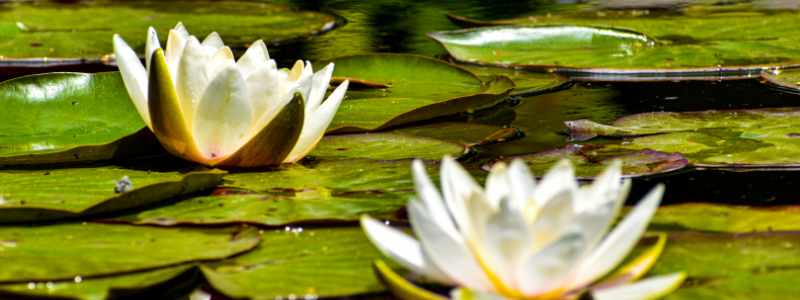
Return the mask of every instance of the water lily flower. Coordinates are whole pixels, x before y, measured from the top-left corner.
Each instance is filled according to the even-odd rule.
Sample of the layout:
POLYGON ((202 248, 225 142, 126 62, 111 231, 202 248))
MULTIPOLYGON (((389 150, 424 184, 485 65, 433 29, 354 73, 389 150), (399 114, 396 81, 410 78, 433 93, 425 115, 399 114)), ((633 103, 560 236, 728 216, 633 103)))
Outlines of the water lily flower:
MULTIPOLYGON (((621 162, 615 161, 590 185, 579 187, 571 164, 566 161, 558 162, 537 184, 522 160, 515 160, 510 165, 496 164, 489 175, 484 189, 456 162, 446 157, 441 164, 441 195, 428 176, 422 163, 417 160, 412 164, 418 199, 412 199, 408 205, 410 223, 416 238, 367 216, 361 217, 361 224, 371 241, 386 255, 417 274, 446 285, 459 285, 451 293, 452 299, 577 299, 588 293, 597 300, 656 299, 676 289, 685 278, 684 272, 652 277, 638 281, 652 266, 663 249, 667 236, 662 235, 655 246, 638 258, 609 275, 627 256, 640 239, 660 202, 665 187, 659 185, 649 192, 637 206, 606 235, 630 189, 630 180, 621 181, 621 162)), ((415 286, 404 282, 389 288, 401 297, 426 291, 407 292, 415 286)), ((379 270, 389 270, 380 260, 375 267, 379 270)))
POLYGON ((238 61, 216 32, 211 33, 201 42, 179 23, 169 34, 166 50, 162 50, 155 29, 150 26, 147 37, 144 66, 129 45, 118 34, 113 37, 115 54, 126 88, 141 116, 166 150, 176 156, 212 167, 227 168, 247 168, 276 165, 285 162, 293 162, 305 156, 317 144, 336 113, 348 87, 347 81, 338 86, 327 99, 323 101, 334 67, 332 63, 314 74, 310 62, 297 61, 291 70, 277 68, 275 61, 270 59, 266 45, 260 40, 253 43, 238 61))

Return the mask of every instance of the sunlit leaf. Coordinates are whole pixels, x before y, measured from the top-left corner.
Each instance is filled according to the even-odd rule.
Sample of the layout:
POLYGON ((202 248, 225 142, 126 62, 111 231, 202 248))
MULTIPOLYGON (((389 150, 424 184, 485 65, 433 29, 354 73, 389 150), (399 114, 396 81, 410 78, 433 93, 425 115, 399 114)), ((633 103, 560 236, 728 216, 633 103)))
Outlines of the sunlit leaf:
POLYGON ((459 157, 466 153, 467 149, 464 145, 458 143, 439 140, 431 138, 389 133, 371 133, 369 134, 354 134, 325 136, 309 154, 314 157, 324 159, 355 158, 365 157, 377 160, 391 160, 411 158, 417 158, 429 160, 438 160, 445 155, 459 157))
POLYGON ((514 81, 516 87, 511 94, 513 96, 526 96, 535 94, 544 93, 561 88, 568 84, 567 78, 561 75, 553 73, 540 73, 522 70, 508 68, 483 66, 465 65, 460 66, 476 74, 484 81, 489 81, 497 76, 502 75, 507 77, 514 81))
MULTIPOLYGON (((684 204, 663 206, 659 208, 650 223, 650 230, 659 231, 696 231, 714 233, 744 233, 758 231, 795 231, 800 230, 800 207, 792 206, 758 207, 699 203, 688 203, 684 204)), ((626 207, 625 212, 630 208, 626 207)))
POLYGON ((470 146, 481 146, 503 142, 520 137, 521 133, 516 128, 492 125, 455 122, 437 122, 439 123, 402 128, 389 131, 388 132, 408 135, 428 137, 443 140, 455 141, 470 146))

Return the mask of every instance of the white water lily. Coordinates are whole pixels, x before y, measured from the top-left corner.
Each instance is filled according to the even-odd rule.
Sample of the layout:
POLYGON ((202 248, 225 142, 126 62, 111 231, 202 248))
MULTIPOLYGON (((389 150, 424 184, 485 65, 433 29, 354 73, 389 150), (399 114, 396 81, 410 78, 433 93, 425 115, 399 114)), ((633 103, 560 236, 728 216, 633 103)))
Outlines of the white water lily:
POLYGON ((386 255, 415 273, 444 284, 462 286, 450 293, 454 299, 575 299, 588 292, 597 300, 656 299, 674 290, 686 278, 683 272, 637 280, 648 271, 660 254, 666 238, 662 235, 656 248, 611 275, 607 274, 622 262, 640 239, 660 202, 664 189, 662 185, 657 186, 644 197, 635 208, 606 235, 629 191, 630 180, 621 181, 621 164, 616 160, 590 185, 579 187, 571 164, 566 161, 558 162, 537 184, 522 160, 515 160, 509 165, 500 162, 494 166, 486 181, 486 189, 481 188, 458 163, 447 157, 441 163, 441 195, 427 175, 422 162, 418 160, 412 164, 418 199, 412 199, 408 205, 409 217, 416 238, 367 216, 362 217, 361 224, 371 241, 386 255))
POLYGON ((166 50, 162 50, 155 29, 150 26, 147 37, 144 66, 129 45, 117 34, 113 38, 116 59, 129 94, 144 121, 167 151, 179 157, 213 167, 240 168, 267 166, 296 161, 310 152, 319 141, 333 118, 346 92, 349 82, 339 85, 327 99, 323 102, 334 68, 332 63, 314 74, 310 62, 297 61, 291 70, 277 68, 276 62, 270 59, 266 45, 260 40, 253 43, 239 60, 235 61, 231 49, 225 46, 217 33, 213 32, 201 42, 179 23, 169 34, 166 50))

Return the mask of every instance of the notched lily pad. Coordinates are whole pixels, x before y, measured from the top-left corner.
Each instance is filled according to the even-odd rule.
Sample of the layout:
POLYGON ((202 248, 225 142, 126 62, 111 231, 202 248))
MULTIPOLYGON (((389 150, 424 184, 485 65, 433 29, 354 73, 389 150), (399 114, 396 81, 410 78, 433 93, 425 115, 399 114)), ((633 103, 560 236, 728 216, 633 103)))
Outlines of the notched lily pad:
POLYGON ((576 168, 576 178, 593 178, 601 173, 609 162, 618 159, 622 161, 622 172, 624 177, 636 177, 664 173, 680 169, 688 165, 689 161, 679 152, 669 154, 645 148, 641 150, 622 154, 597 153, 592 147, 578 147, 572 145, 565 147, 532 154, 508 156, 501 156, 484 165, 484 169, 488 170, 496 163, 500 162, 509 163, 513 160, 518 158, 528 165, 535 176, 541 176, 560 159, 568 159, 576 168))
POLYGON ((500 67, 481 66, 471 65, 462 65, 460 66, 472 72, 485 81, 489 81, 498 76, 502 75, 507 77, 514 81, 516 87, 511 94, 513 96, 529 96, 556 91, 569 85, 569 80, 562 75, 554 73, 533 72, 524 70, 500 67))
POLYGON ((102 214, 141 206, 214 187, 221 181, 226 172, 217 170, 210 170, 192 165, 169 158, 170 160, 138 161, 136 167, 95 164, 72 168, 54 169, 0 169, 0 223, 52 220, 102 214), (132 184, 132 189, 119 193, 114 190, 118 186, 114 181, 127 176, 132 184))
POLYGON ((52 73, 22 77, 0 83, 0 120, 0 167, 27 165, 78 163, 163 153, 163 149, 141 119, 128 94, 119 72, 93 74, 77 73, 52 73))
POLYGON ((258 245, 260 239, 258 229, 253 227, 203 228, 166 228, 138 226, 91 223, 76 223, 42 226, 0 226, 0 259, 5 262, 0 272, 0 282, 6 283, 11 282, 24 283, 46 281, 67 281, 79 276, 83 279, 131 272, 169 266, 199 260, 220 259, 247 251, 258 245))
POLYGON ((422 56, 399 54, 361 54, 341 57, 315 64, 315 68, 322 68, 330 62, 335 62, 334 77, 356 78, 371 82, 386 83, 391 82, 392 88, 349 90, 328 129, 328 133, 339 133, 376 131, 404 124, 428 120, 433 118, 491 107, 506 99, 515 86, 512 80, 504 76, 497 77, 486 83, 471 72, 446 62, 422 56))
MULTIPOLYGON (((385 258, 370 242, 360 227, 338 228, 297 228, 276 229, 263 232, 263 241, 257 248, 245 254, 218 262, 204 263, 203 272, 212 288, 232 298, 269 299, 280 297, 285 299, 293 295, 299 299, 314 298, 348 297, 362 294, 382 292, 386 290, 372 272, 372 260, 385 258)), ((394 263, 392 268, 399 269, 394 263)))
POLYGON ((172 1, 168 5, 155 1, 117 1, 61 2, 47 1, 42 2, 6 2, 0 8, 4 12, 0 17, 0 50, 5 58, 16 59, 38 57, 48 57, 42 63, 59 61, 52 58, 88 58, 97 59, 108 54, 113 54, 112 36, 117 32, 139 53, 143 55, 147 28, 152 25, 157 31, 162 45, 166 45, 169 30, 181 21, 188 29, 202 39, 213 31, 217 31, 227 45, 243 46, 261 38, 268 44, 294 40, 335 28, 335 17, 326 13, 292 11, 282 5, 259 3, 212 1, 172 1))
POLYGON ((470 150, 465 146, 456 142, 438 140, 433 138, 422 137, 389 133, 369 133, 365 134, 326 135, 308 155, 321 159, 364 158, 371 158, 377 160, 392 160, 412 158, 419 158, 427 160, 437 160, 446 155, 450 155, 454 157, 460 157, 470 150))

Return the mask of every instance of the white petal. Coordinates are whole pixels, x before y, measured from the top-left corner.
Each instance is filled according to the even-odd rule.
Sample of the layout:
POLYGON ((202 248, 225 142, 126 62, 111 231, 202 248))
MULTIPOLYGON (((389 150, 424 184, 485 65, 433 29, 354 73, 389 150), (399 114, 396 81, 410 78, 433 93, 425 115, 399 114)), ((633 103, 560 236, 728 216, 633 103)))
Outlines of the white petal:
POLYGON ((312 79, 312 83, 309 97, 306 103, 306 113, 308 114, 316 109, 322 102, 324 96, 327 91, 331 78, 334 67, 334 63, 329 63, 326 67, 320 70, 313 74, 312 79))
POLYGON ((447 155, 442 159, 440 175, 442 191, 446 205, 456 224, 461 230, 463 235, 468 235, 469 222, 470 222, 466 206, 467 199, 471 197, 475 193, 482 194, 482 190, 470 175, 463 168, 460 164, 447 155))
POLYGON ((213 78, 204 92, 197 107, 193 129, 193 135, 201 154, 210 159, 221 159, 232 154, 237 150, 250 138, 249 134, 252 120, 252 110, 250 100, 244 80, 234 65, 221 71, 217 77, 213 78))
POLYGON ((574 216, 573 203, 572 199, 568 191, 562 190, 560 193, 552 197, 542 208, 538 215, 533 221, 532 225, 533 249, 541 249, 547 246, 561 236, 567 228, 574 216))
POLYGON ((511 188, 509 184, 509 178, 507 172, 507 167, 505 163, 500 162, 495 164, 492 168, 486 180, 486 186, 484 196, 485 194, 486 199, 493 208, 498 208, 499 204, 502 199, 510 199, 511 195, 511 188))
MULTIPOLYGON (((251 101, 253 109, 253 114, 256 119, 259 119, 277 104, 280 99, 281 95, 279 95, 280 84, 279 73, 276 67, 274 60, 269 60, 256 69, 257 70, 246 77, 245 81, 251 97, 251 101)), ((256 123, 254 121, 253 134, 262 128, 255 128, 256 123)))
POLYGON ((582 253, 585 246, 584 240, 579 232, 572 232, 561 237, 554 242, 532 256, 528 260, 523 263, 520 276, 522 285, 519 290, 528 297, 533 298, 554 290, 560 287, 560 284, 576 264, 582 253))
POLYGON ((148 127, 151 127, 151 122, 149 114, 148 101, 148 74, 141 62, 138 56, 130 46, 116 33, 113 38, 114 49, 116 61, 127 90, 140 115, 148 127))
POLYGON ((149 27, 148 32, 147 40, 146 41, 145 54, 146 68, 149 74, 150 66, 150 61, 154 52, 161 47, 160 43, 158 39, 157 33, 154 27, 149 27))
POLYGON ((644 232, 659 204, 664 191, 664 186, 659 184, 646 195, 638 204, 588 255, 581 263, 578 269, 577 277, 573 281, 571 287, 582 287, 593 282, 598 278, 604 275, 619 264, 628 254, 639 240, 641 236, 644 232))
POLYGON ((686 274, 682 272, 672 273, 673 274, 649 277, 634 283, 598 290, 592 290, 592 298, 598 300, 651 300, 658 299, 668 294, 679 287, 681 283, 685 280, 686 274))
POLYGON ((439 226, 445 232, 452 235, 459 235, 452 218, 446 208, 439 192, 436 187, 428 176, 423 162, 419 159, 415 159, 412 164, 412 168, 417 197, 421 199, 428 213, 431 217, 439 226))
POLYGON ((607 166, 603 172, 591 185, 588 189, 586 197, 581 197, 576 206, 576 212, 579 213, 593 209, 608 202, 616 201, 620 196, 622 184, 621 183, 621 160, 615 160, 607 166))
POLYGON ((311 91, 313 75, 314 75, 311 62, 307 61, 304 67, 303 67, 301 76, 298 79, 296 83, 297 89, 304 97, 304 99, 309 99, 311 91))
POLYGON ((201 289, 203 288, 198 287, 188 296, 189 300, 211 300, 212 298, 212 294, 206 292, 201 289))
POLYGON ((509 207, 509 199, 504 197, 499 205, 499 212, 488 218, 483 231, 484 236, 483 241, 489 261, 485 264, 491 268, 493 273, 503 282, 505 286, 514 290, 518 290, 524 284, 519 276, 522 267, 530 253, 530 249, 532 244, 530 228, 527 221, 520 211, 511 210, 509 207))
POLYGON ((233 54, 229 47, 223 47, 218 50, 213 56, 211 56, 206 64, 206 73, 209 78, 215 78, 219 72, 226 68, 231 67, 235 67, 235 63, 233 54))
POLYGON ((403 231, 387 226, 380 222, 366 215, 362 215, 360 221, 361 225, 370 241, 385 255, 413 272, 418 273, 438 282, 452 285, 453 281, 439 271, 425 255, 418 241, 403 231))
POLYGON ((220 49, 224 47, 224 44, 217 32, 213 32, 204 39, 202 43, 202 47, 207 57, 211 57, 220 49))
MULTIPOLYGON (((273 119, 274 119, 284 106, 290 102, 294 97, 294 91, 290 91, 292 92, 283 96, 273 107, 269 109, 259 117, 254 115, 255 124, 252 128, 251 135, 255 135, 269 123, 273 119)), ((284 162, 291 162, 288 157, 284 162)), ((305 116, 304 119, 308 119, 311 116, 305 116)), ((304 125, 305 125, 307 121, 304 121, 304 125)))
POLYGON ((188 128, 193 128, 194 117, 197 106, 206 89, 210 80, 207 76, 205 70, 205 65, 207 58, 202 46, 195 36, 190 36, 178 66, 177 79, 175 86, 179 100, 188 128))
POLYGON ((553 197, 563 191, 567 191, 571 194, 573 198, 576 198, 578 193, 578 186, 574 174, 574 170, 571 163, 568 160, 562 159, 553 166, 544 176, 539 183, 534 193, 534 198, 539 206, 542 207, 553 197))
POLYGON ((180 58, 183 53, 186 42, 188 41, 189 35, 182 23, 178 23, 174 29, 170 31, 167 42, 167 46, 165 52, 165 59, 174 83, 177 77, 177 68, 180 61, 180 58))
POLYGON ((409 202, 409 217, 413 230, 420 240, 424 252, 428 254, 436 266, 449 278, 463 286, 482 291, 491 291, 493 287, 480 266, 477 259, 463 239, 454 239, 446 233, 432 220, 425 210, 423 205, 416 199, 409 202))
POLYGON ((287 159, 289 161, 294 161, 308 153, 311 149, 323 135, 336 113, 339 107, 349 85, 349 81, 345 81, 335 89, 326 101, 305 119, 301 135, 298 140, 287 159))
POLYGON ((530 168, 527 167, 522 160, 517 158, 512 161, 509 165, 508 170, 509 185, 511 189, 511 200, 512 208, 521 210, 526 208, 529 201, 533 199, 533 195, 536 188, 536 184, 533 175, 530 171, 530 168))
POLYGON ((241 56, 238 62, 236 62, 237 66, 242 72, 245 77, 247 77, 259 67, 259 66, 268 61, 271 61, 266 46, 262 40, 258 40, 250 46, 247 50, 244 55, 241 56))

